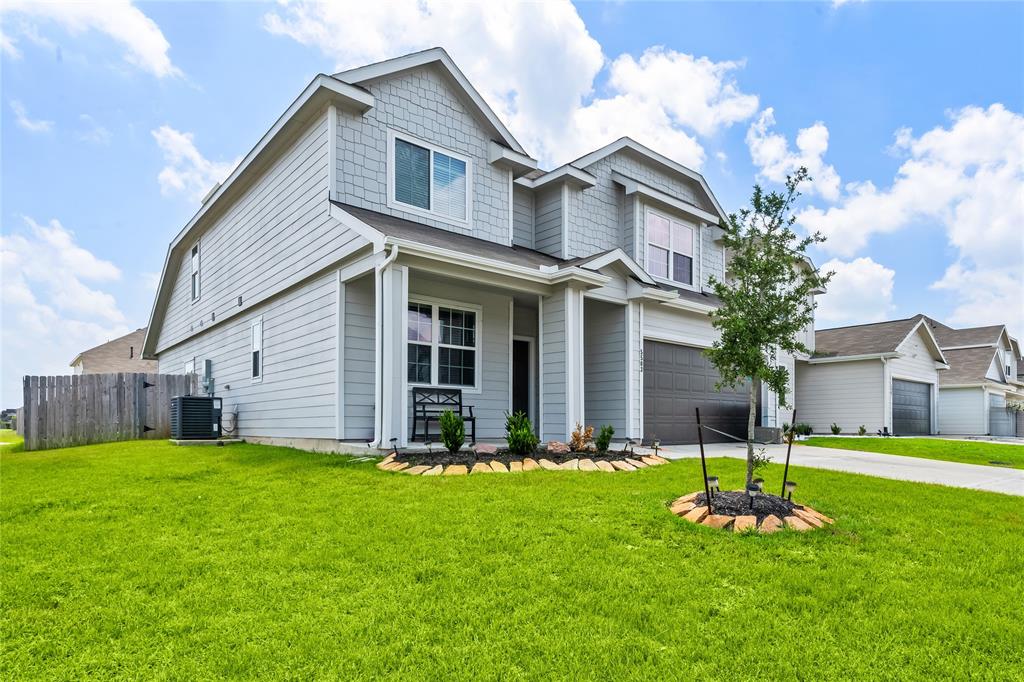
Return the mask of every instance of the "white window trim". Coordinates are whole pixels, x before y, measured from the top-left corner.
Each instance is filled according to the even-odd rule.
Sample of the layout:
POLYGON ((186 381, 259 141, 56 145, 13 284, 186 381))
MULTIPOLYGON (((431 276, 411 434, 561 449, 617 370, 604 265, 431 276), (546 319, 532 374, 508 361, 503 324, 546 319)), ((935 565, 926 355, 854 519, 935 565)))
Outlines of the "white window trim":
MULTIPOLYGON (((677 287, 693 291, 699 291, 702 273, 700 264, 702 243, 701 224, 692 222, 675 216, 669 213, 655 209, 648 205, 644 205, 642 215, 644 231, 643 238, 643 250, 645 265, 645 269, 653 279, 677 287), (693 236, 691 284, 686 284, 675 280, 670 277, 662 277, 652 273, 650 266, 647 262, 648 248, 652 244, 649 239, 649 233, 646 220, 649 213, 686 226, 692 230, 693 236)), ((670 240, 669 252, 670 256, 668 265, 670 273, 672 268, 672 232, 670 227, 669 234, 670 240)), ((658 245, 653 245, 659 248, 665 248, 658 245)))
POLYGON ((449 224, 462 227, 470 227, 473 190, 473 162, 469 157, 421 139, 404 132, 388 129, 387 154, 387 204, 389 208, 426 217, 449 224), (395 182, 395 139, 401 139, 409 143, 426 148, 431 151, 429 176, 430 186, 430 201, 432 206, 435 197, 433 163, 433 154, 437 152, 464 162, 466 166, 466 219, 461 219, 443 214, 430 209, 425 209, 400 202, 396 199, 395 182))
POLYGON ((189 250, 190 258, 190 289, 191 303, 194 304, 200 300, 202 289, 202 274, 202 254, 201 241, 196 241, 189 250), (196 261, 194 271, 192 267, 192 250, 196 251, 196 261), (192 297, 192 276, 195 275, 195 295, 192 297))
MULTIPOLYGON (((408 386, 413 387, 445 388, 460 389, 465 393, 478 394, 482 392, 482 360, 483 308, 479 305, 423 296, 409 295, 405 308, 403 329, 405 348, 410 344, 429 345, 431 349, 431 382, 425 383, 408 381, 408 361, 407 358, 403 370, 408 386), (440 321, 437 307, 444 307, 474 313, 476 318, 475 344, 472 349, 475 353, 474 386, 443 384, 438 383, 438 361, 440 344, 440 321), (431 340, 429 344, 408 339, 408 304, 428 305, 432 307, 432 319, 431 340)), ((454 346, 446 344, 444 347, 469 349, 465 346, 454 346)))
POLYGON ((250 380, 252 384, 262 383, 265 373, 264 369, 265 351, 265 338, 263 324, 263 316, 261 315, 251 320, 250 325, 250 350, 248 356, 248 366, 250 374, 250 380), (253 330, 258 324, 260 328, 259 369, 259 376, 256 377, 252 376, 252 355, 255 350, 253 347, 253 330))

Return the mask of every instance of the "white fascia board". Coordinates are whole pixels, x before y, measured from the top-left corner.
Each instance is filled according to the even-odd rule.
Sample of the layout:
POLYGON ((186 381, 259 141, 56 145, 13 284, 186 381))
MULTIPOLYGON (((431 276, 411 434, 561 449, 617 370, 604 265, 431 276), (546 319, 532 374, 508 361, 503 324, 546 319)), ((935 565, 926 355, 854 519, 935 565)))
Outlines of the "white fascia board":
POLYGON ((656 283, 652 277, 647 273, 631 258, 620 248, 615 248, 602 256, 582 264, 581 267, 588 269, 597 271, 613 263, 618 262, 625 266, 633 275, 642 281, 650 285, 655 285, 656 283))
POLYGON ((901 353, 892 352, 882 353, 842 356, 828 357, 812 357, 807 360, 808 364, 823 364, 877 359, 878 360, 886 360, 901 357, 901 353))
POLYGON ((988 347, 995 348, 994 344, 988 343, 982 343, 982 344, 951 346, 941 347, 941 350, 957 350, 979 348, 986 348, 988 347))
POLYGON ((587 188, 595 186, 597 181, 596 177, 569 164, 567 164, 556 169, 540 177, 533 180, 530 186, 534 188, 539 188, 557 182, 564 182, 578 186, 582 188, 587 188))
POLYGON ((329 217, 335 220, 344 227, 352 230, 368 241, 373 245, 375 251, 380 251, 384 248, 385 235, 376 229, 342 209, 333 202, 329 202, 329 217))
POLYGON ((613 278, 599 273, 593 272, 577 267, 563 268, 551 275, 550 283, 554 284, 571 281, 577 282, 598 287, 603 286, 611 282, 613 278))
POLYGON ((706 314, 717 310, 715 306, 703 304, 678 297, 673 299, 660 303, 668 307, 706 314))
POLYGON ((518 177, 538 168, 538 161, 525 154, 522 154, 491 140, 489 143, 488 160, 490 164, 505 168, 513 172, 513 177, 518 177))
POLYGON ((627 137, 626 136, 573 161, 572 164, 581 168, 585 168, 602 159, 623 149, 627 148, 642 156, 647 158, 680 175, 697 182, 706 193, 722 220, 726 219, 727 215, 702 175, 627 137))
MULTIPOLYGON (((689 203, 641 183, 617 171, 612 171, 612 181, 623 186, 627 195, 637 194, 649 200, 657 202, 713 225, 720 231, 718 217, 704 210, 689 203)), ((714 239, 721 239, 721 234, 716 234, 714 239)))
POLYGON ((443 48, 435 47, 415 53, 336 73, 333 77, 346 83, 357 84, 371 81, 429 64, 435 63, 443 67, 452 80, 458 85, 464 95, 488 122, 510 148, 521 154, 526 155, 526 151, 511 133, 443 48))
POLYGON ((947 361, 929 325, 925 324, 925 318, 922 318, 897 345, 897 348, 903 344, 923 326, 928 340, 932 348, 934 359, 934 354, 938 355, 937 361, 948 366, 947 361))
POLYGON ((162 268, 157 292, 153 302, 148 320, 146 332, 141 353, 143 359, 152 360, 157 359, 154 353, 159 330, 155 330, 154 323, 158 310, 166 304, 166 300, 170 295, 170 289, 165 284, 167 279, 172 249, 169 245, 162 268), (164 305, 160 304, 163 297, 164 305))

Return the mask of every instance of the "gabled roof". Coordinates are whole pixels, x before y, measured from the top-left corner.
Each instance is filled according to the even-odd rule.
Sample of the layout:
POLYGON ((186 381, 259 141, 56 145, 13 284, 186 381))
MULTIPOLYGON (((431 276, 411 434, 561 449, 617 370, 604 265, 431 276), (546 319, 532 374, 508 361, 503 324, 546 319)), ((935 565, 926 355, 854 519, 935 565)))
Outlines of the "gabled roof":
POLYGON ((952 348, 982 346, 997 346, 1001 337, 1006 331, 1005 325, 994 325, 961 329, 954 329, 931 318, 926 317, 925 319, 942 348, 952 348))
POLYGON ((519 154, 529 155, 466 77, 443 48, 434 47, 422 51, 347 70, 334 74, 335 78, 349 84, 360 85, 424 66, 434 65, 442 69, 457 86, 465 102, 473 108, 489 125, 494 133, 498 135, 503 143, 519 154))
POLYGON ((657 282, 624 251, 619 247, 585 257, 578 257, 564 262, 561 267, 579 266, 596 271, 615 263, 622 265, 636 280, 651 286, 657 286, 657 282))
MULTIPOLYGON (((137 371, 143 362, 142 351, 146 328, 144 327, 81 352, 68 365, 73 367, 81 362, 85 367, 86 371, 137 371)), ((148 362, 144 368, 148 368, 148 362)))
POLYGON ((919 329, 923 329, 935 357, 941 362, 946 362, 946 358, 940 349, 928 325, 924 324, 925 316, 919 314, 905 319, 819 330, 815 331, 815 349, 814 358, 829 358, 867 356, 878 356, 897 352, 904 341, 919 329))
POLYGON ((977 347, 944 351, 951 369, 939 374, 939 385, 957 385, 989 383, 999 383, 989 379, 986 375, 996 354, 996 349, 989 347, 977 347))

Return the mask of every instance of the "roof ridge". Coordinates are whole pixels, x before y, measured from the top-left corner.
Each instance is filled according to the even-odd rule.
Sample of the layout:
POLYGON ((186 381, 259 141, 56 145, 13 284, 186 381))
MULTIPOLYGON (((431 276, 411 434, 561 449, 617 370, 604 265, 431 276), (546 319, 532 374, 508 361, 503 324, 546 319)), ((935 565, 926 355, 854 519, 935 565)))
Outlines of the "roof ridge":
POLYGON ((908 322, 914 320, 919 317, 927 317, 921 314, 919 314, 906 318, 900 318, 893 320, 888 320, 875 322, 841 326, 822 329, 817 329, 816 332, 834 331, 837 330, 848 329, 886 324, 892 324, 900 322, 908 322))

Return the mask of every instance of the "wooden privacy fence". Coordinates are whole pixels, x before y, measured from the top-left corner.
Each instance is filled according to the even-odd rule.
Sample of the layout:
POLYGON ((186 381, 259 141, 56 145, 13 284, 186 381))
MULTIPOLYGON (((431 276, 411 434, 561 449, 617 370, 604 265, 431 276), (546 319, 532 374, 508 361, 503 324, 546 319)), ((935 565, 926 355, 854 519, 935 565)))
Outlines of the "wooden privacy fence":
POLYGON ((133 439, 165 439, 170 437, 170 403, 173 396, 193 394, 197 389, 197 375, 171 375, 136 373, 111 373, 65 376, 27 376, 23 378, 24 402, 18 428, 25 440, 24 450, 37 450, 133 439))

